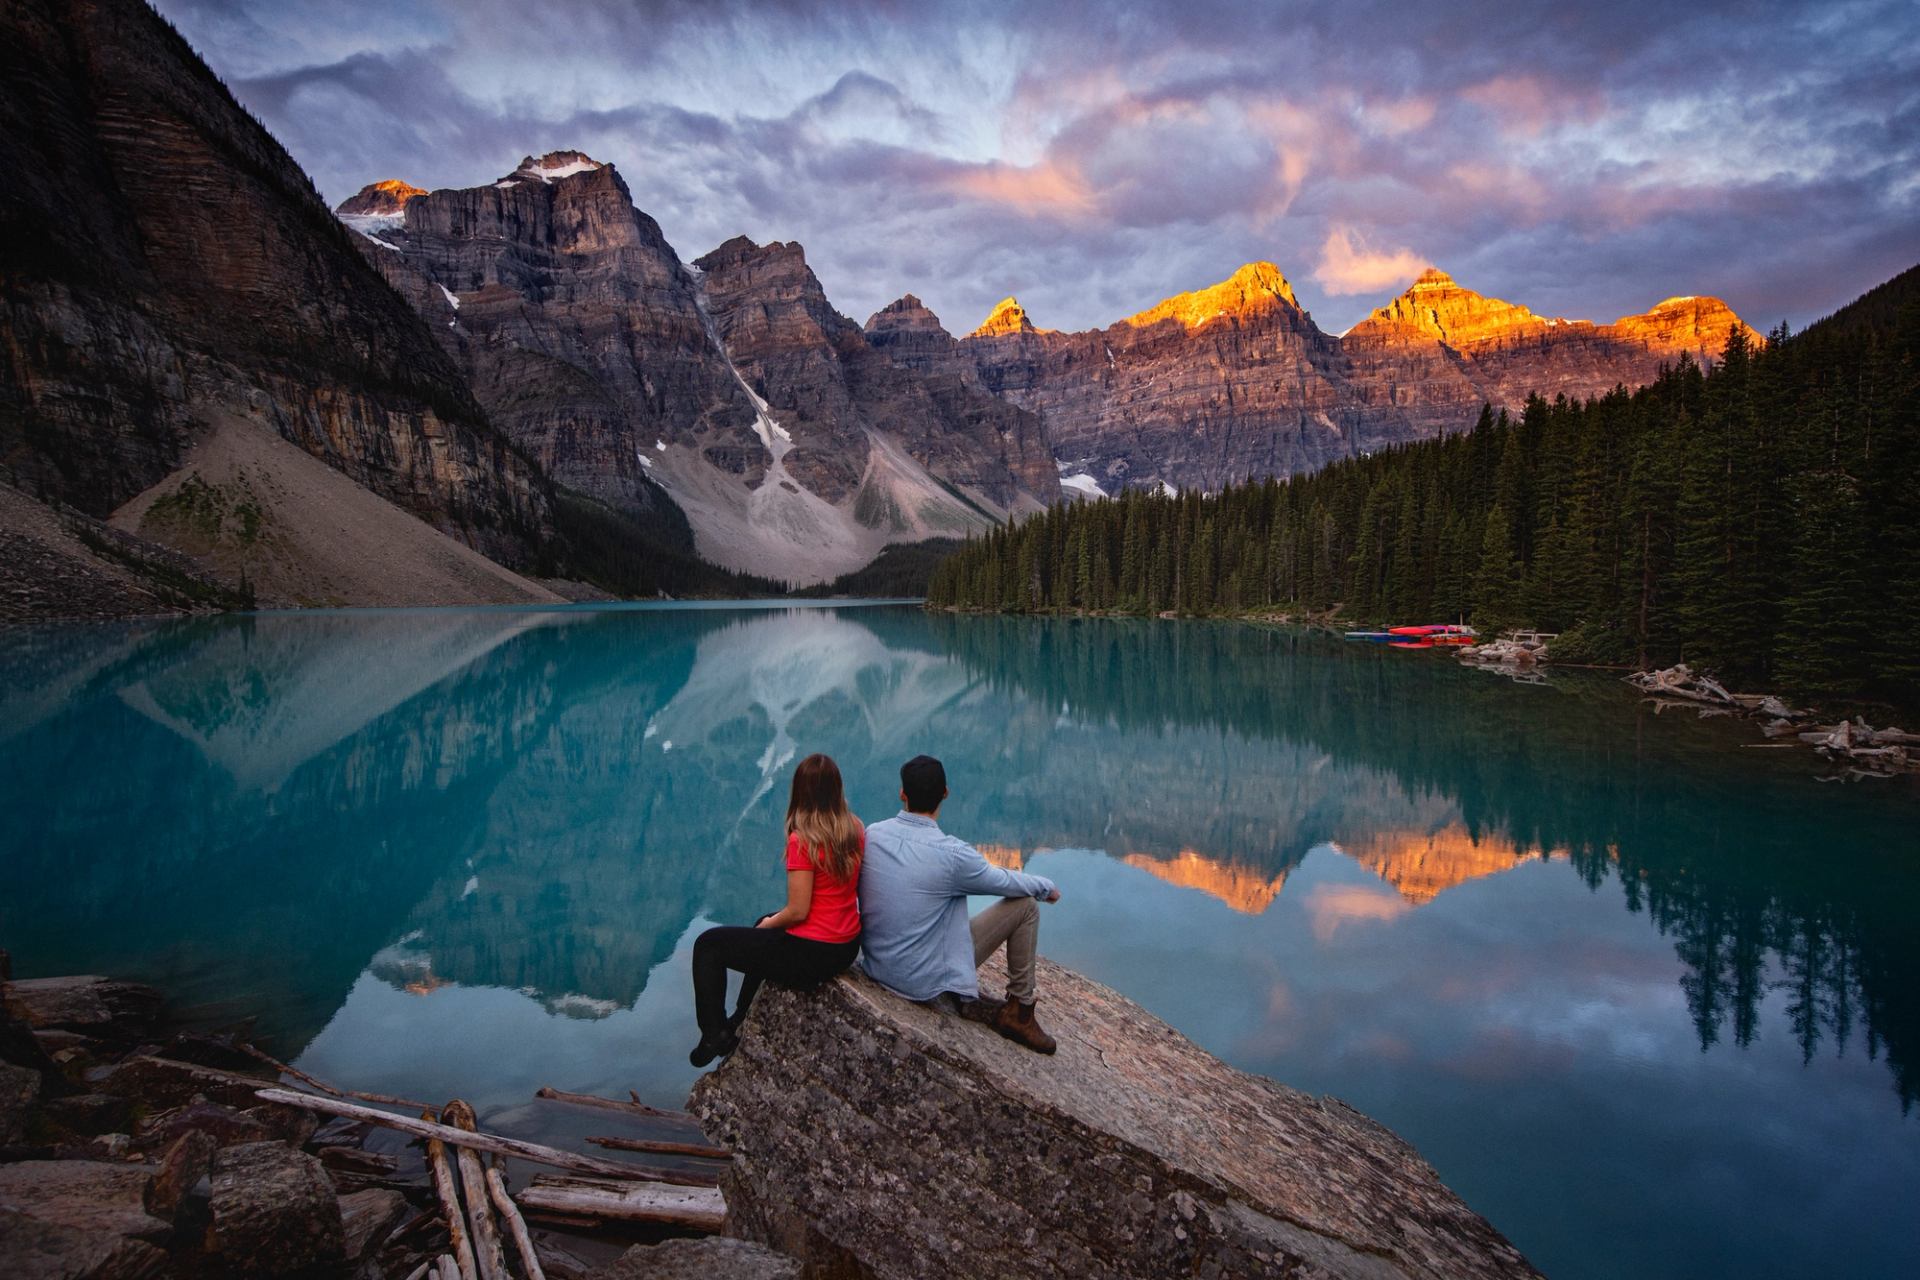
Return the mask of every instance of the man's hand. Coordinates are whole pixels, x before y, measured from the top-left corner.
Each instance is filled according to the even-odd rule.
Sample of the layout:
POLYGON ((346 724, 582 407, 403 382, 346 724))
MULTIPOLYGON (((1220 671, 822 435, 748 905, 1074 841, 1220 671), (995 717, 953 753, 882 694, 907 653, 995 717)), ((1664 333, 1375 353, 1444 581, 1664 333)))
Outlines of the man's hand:
POLYGON ((1055 903, 1060 900, 1061 894, 1058 888, 1055 888, 1050 894, 1042 898, 1041 900, 1048 903, 1055 903))

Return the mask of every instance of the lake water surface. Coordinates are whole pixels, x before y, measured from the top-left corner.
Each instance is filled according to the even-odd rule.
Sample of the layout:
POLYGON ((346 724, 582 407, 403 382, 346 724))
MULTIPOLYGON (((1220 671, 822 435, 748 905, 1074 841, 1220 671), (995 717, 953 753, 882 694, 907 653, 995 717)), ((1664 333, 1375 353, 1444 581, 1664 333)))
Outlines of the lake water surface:
POLYGON ((924 750, 945 758, 952 788, 945 828, 1060 882, 1065 897, 1043 915, 1042 952, 1123 991, 1232 1064, 1353 1103, 1411 1140, 1451 1185, 1554 1277, 1920 1275, 1920 790, 1910 781, 1829 782, 1809 752, 1747 748, 1749 727, 1651 711, 1618 681, 1570 672, 1529 687, 1431 655, 1350 645, 1318 633, 1230 624, 957 618, 901 607, 781 607, 331 612, 0 633, 0 939, 22 977, 89 970, 155 982, 207 1025, 252 1017, 271 1046, 334 1083, 435 1100, 465 1095, 500 1126, 542 1137, 528 1098, 542 1084, 679 1106, 694 1077, 688 955, 698 930, 771 910, 783 892, 780 827, 792 764, 814 749, 836 756, 863 818, 893 814, 899 762, 924 750))

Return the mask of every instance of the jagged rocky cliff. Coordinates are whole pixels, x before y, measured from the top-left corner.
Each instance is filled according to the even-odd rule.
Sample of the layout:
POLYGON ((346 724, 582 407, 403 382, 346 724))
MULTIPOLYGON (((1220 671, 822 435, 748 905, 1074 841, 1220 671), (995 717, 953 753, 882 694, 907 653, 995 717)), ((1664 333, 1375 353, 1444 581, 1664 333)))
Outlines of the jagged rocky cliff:
POLYGON ((1337 459, 1470 425, 1483 402, 1517 412, 1529 394, 1587 396, 1647 381, 1684 352, 1699 361, 1716 357, 1739 318, 1715 298, 1678 298, 1610 325, 1538 317, 1520 307, 1463 290, 1441 272, 1428 271, 1405 294, 1341 337, 1323 333, 1299 304, 1281 270, 1261 261, 1244 266, 1222 283, 1174 297, 1104 329, 1069 334, 1037 327, 1015 298, 1005 299, 967 338, 954 340, 913 300, 903 299, 873 317, 871 336, 903 328, 902 353, 919 368, 967 378, 1040 416, 1070 493, 1088 495, 1158 485, 1215 489, 1232 481, 1310 471, 1337 459))
POLYGON ((1707 297, 1668 298, 1644 314, 1624 317, 1608 325, 1536 315, 1528 309, 1464 289, 1443 272, 1430 268, 1404 293, 1349 330, 1340 343, 1352 361, 1354 382, 1362 399, 1376 414, 1400 414, 1423 435, 1460 427, 1485 403, 1517 412, 1529 394, 1583 398, 1652 381, 1661 365, 1674 363, 1683 353, 1700 363, 1717 359, 1734 327, 1756 343, 1761 339, 1719 299, 1707 297))
POLYGON ((1396 1278, 1537 1277, 1520 1252, 1446 1187, 1409 1145, 1350 1107, 1232 1069, 1113 991, 1042 960, 1040 980, 1046 1024, 1061 1042, 1057 1055, 1041 1058, 974 1024, 909 1003, 854 974, 809 995, 768 988, 755 1003, 736 1054, 695 1086, 690 1105, 708 1133, 736 1153, 725 1183, 729 1231, 804 1258, 811 1274, 914 1278, 946 1276, 1051 1277, 1279 1276, 1396 1278))
POLYGON ((18 485, 101 517, 175 473, 211 431, 273 432, 402 510, 507 563, 525 562, 549 522, 542 477, 488 422, 459 372, 420 322, 367 265, 298 167, 164 22, 139 0, 20 0, 0 10, 0 65, 8 88, 0 103, 0 396, 0 464, 18 485))
POLYGON ((798 245, 731 240, 688 268, 632 199, 616 170, 575 150, 527 158, 513 173, 488 186, 423 193, 396 179, 371 185, 339 207, 340 217, 360 234, 362 251, 428 322, 494 419, 558 482, 629 511, 674 505, 690 519, 700 553, 721 564, 805 583, 864 565, 885 543, 967 532, 1051 500, 1059 490, 1039 422, 972 383, 927 377, 887 358, 857 325, 833 309, 798 245))
POLYGON ((618 172, 574 151, 526 159, 514 172, 486 186, 421 193, 385 213, 376 210, 383 183, 370 185, 338 210, 357 231, 366 257, 418 311, 464 370, 492 418, 556 481, 620 508, 648 511, 662 496, 650 475, 659 443, 730 457, 754 447, 752 406, 708 340, 694 283, 652 219, 636 209, 618 172))

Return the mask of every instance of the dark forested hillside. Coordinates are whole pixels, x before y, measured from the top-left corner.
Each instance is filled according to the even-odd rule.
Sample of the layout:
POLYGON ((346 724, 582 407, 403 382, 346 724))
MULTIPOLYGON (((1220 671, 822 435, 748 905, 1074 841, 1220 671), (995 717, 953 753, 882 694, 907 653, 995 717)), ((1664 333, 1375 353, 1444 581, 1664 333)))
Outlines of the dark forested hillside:
POLYGON ((974 541, 935 571, 930 604, 1017 612, 1059 610, 1202 614, 1269 608, 1333 608, 1357 620, 1469 620, 1483 629, 1523 624, 1564 632, 1562 655, 1643 664, 1683 659, 1730 677, 1816 692, 1920 700, 1920 268, 1915 268, 1797 336, 1780 329, 1758 350, 1736 331, 1710 371, 1684 359, 1645 388, 1580 402, 1531 398, 1517 421, 1485 411, 1471 431, 1341 462, 1308 477, 1174 497, 1144 494, 1057 508, 974 541))

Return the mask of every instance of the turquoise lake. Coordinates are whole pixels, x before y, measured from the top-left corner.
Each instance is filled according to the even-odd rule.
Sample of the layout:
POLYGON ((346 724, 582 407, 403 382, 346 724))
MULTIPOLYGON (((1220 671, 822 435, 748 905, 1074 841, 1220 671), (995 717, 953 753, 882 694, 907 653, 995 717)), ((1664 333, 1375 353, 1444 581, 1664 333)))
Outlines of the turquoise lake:
POLYGON ((189 1020, 212 1027, 252 1018, 263 1043, 333 1083, 435 1100, 464 1095, 496 1126, 542 1137, 528 1099, 541 1084, 679 1106, 695 1076, 688 957, 697 931, 771 910, 783 891, 780 826, 793 763, 816 749, 837 757, 863 818, 893 814, 899 762, 924 750, 945 759, 952 787, 945 829, 1060 882, 1065 897, 1042 915, 1042 953, 1118 988, 1233 1065, 1352 1103, 1409 1139, 1453 1187, 1553 1277, 1920 1276, 1920 787, 1912 780, 1838 780, 1807 750, 1756 748, 1752 726, 1651 709, 1617 679, 1575 671, 1525 685, 1435 655, 1352 645, 1321 633, 1230 624, 945 617, 906 607, 779 606, 321 612, 0 632, 0 938, 20 976, 95 971, 159 983, 189 1020))

